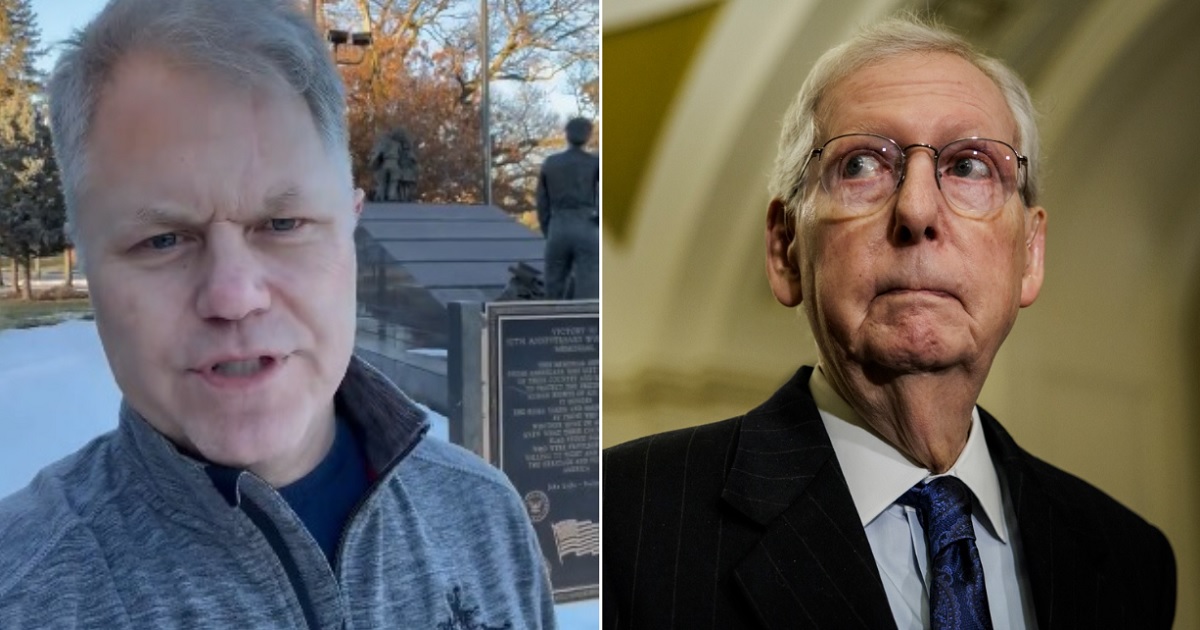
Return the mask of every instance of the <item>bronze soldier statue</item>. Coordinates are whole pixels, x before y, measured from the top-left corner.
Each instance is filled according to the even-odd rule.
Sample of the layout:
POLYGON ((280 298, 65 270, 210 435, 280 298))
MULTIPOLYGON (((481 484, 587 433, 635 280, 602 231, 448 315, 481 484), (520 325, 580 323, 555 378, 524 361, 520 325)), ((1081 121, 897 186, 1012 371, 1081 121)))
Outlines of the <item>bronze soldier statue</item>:
POLYGON ((415 152, 415 146, 406 132, 399 128, 379 137, 371 154, 370 167, 374 174, 375 184, 374 201, 414 202, 416 198, 419 167, 415 152))
POLYGON ((417 183, 419 172, 419 168, 414 144, 407 133, 402 129, 398 129, 393 132, 393 139, 398 143, 400 148, 397 178, 397 201, 408 203, 416 202, 417 197, 417 183))
POLYGON ((567 150, 548 157, 542 166, 537 189, 537 207, 539 222, 545 239, 546 295, 548 299, 599 299, 599 208, 598 204, 599 156, 585 151, 584 146, 592 134, 592 123, 584 118, 574 118, 567 123, 565 130, 569 146, 567 150), (573 291, 568 290, 570 276, 574 279, 573 291))

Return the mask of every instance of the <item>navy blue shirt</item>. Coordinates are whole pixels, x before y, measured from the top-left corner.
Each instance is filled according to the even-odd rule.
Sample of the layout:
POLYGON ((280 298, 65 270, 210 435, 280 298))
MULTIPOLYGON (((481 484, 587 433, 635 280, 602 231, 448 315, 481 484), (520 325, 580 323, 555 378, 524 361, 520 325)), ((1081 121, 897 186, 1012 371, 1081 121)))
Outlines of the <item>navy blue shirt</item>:
POLYGON ((342 532, 354 508, 370 487, 366 458, 358 438, 345 421, 337 419, 334 443, 328 453, 319 465, 304 477, 278 490, 320 546, 331 566, 336 570, 335 556, 342 532))

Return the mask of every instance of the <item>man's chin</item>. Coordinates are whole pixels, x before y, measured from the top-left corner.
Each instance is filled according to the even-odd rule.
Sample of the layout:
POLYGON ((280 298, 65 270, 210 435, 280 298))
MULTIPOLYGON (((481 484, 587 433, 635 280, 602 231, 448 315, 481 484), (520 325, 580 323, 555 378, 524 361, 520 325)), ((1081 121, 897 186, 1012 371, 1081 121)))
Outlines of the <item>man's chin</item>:
POLYGON ((876 366, 878 371, 904 374, 941 371, 971 361, 971 346, 969 332, 955 326, 947 326, 945 322, 936 322, 927 317, 905 318, 897 322, 875 323, 869 322, 858 329, 861 333, 858 351, 851 354, 861 358, 864 366, 876 366))
POLYGON ((233 468, 254 470, 269 462, 278 460, 293 447, 282 435, 265 434, 261 431, 231 431, 209 436, 199 435, 192 437, 191 449, 205 461, 233 468))
POLYGON ((941 372, 963 364, 966 358, 963 352, 949 347, 940 339, 926 340, 921 343, 899 343, 900 339, 891 339, 884 343, 869 345, 864 353, 864 368, 868 373, 883 376, 893 376, 941 372))

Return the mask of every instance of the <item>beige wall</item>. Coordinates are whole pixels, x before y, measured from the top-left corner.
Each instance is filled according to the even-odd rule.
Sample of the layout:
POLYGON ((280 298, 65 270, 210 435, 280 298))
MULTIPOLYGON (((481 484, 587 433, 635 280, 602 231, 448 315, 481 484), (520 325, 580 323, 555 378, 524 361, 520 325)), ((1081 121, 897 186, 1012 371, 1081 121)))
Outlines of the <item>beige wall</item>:
MULTIPOLYGON (((1044 203, 1049 211, 1046 282, 1038 302, 1023 312, 997 360, 981 400, 1028 450, 1094 483, 1163 528, 1175 548, 1180 567, 1179 628, 1200 627, 1200 609, 1191 593, 1200 592, 1200 209, 1200 37, 1200 4, 1188 0, 1014 1, 1003 3, 953 2, 944 17, 1024 74, 1040 106, 1048 167, 1044 203)), ((646 149, 638 156, 605 155, 604 332, 604 444, 609 445, 655 431, 727 417, 748 409, 815 354, 805 322, 772 301, 762 271, 761 227, 766 204, 765 185, 781 112, 816 56, 863 22, 910 3, 863 0, 796 1, 733 0, 689 6, 689 13, 642 23, 627 21, 605 32, 606 147, 626 128, 636 127, 646 149), (684 46, 695 52, 662 73, 670 89, 655 112, 610 111, 607 99, 622 90, 613 65, 637 61, 642 74, 653 74, 653 57, 622 54, 631 32, 643 43, 662 32, 662 46, 684 46), (639 161, 637 177, 614 176, 608 165, 615 159, 639 161), (674 19, 696 19, 697 11, 706 16, 703 29, 669 28, 674 19), (609 198, 621 198, 627 206, 609 218, 609 198)))

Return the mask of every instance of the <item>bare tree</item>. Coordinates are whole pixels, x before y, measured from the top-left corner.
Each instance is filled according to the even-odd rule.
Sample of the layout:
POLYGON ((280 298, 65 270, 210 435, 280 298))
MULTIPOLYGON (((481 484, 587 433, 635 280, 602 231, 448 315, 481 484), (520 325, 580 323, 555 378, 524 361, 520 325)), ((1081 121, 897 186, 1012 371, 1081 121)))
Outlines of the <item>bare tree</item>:
MULTIPOLYGON (((329 26, 361 31, 367 24, 374 39, 361 64, 342 66, 350 107, 351 143, 359 185, 369 189, 370 173, 365 161, 377 136, 396 127, 404 128, 415 141, 421 168, 417 199, 428 202, 478 203, 482 198, 479 95, 482 75, 478 40, 479 6, 476 0, 333 0, 324 5, 329 26)), ((494 200, 508 211, 519 212, 531 207, 538 159, 558 138, 563 120, 547 104, 553 87, 586 90, 586 81, 572 78, 598 76, 598 0, 489 0, 491 51, 488 67, 493 82, 492 121, 494 200)), ((593 102, 583 93, 576 95, 575 103, 593 102)))

